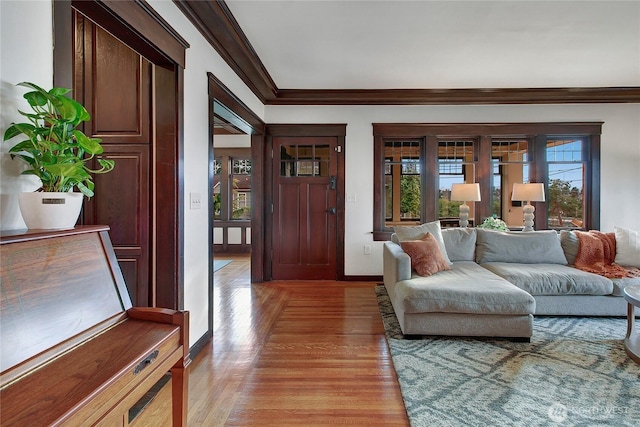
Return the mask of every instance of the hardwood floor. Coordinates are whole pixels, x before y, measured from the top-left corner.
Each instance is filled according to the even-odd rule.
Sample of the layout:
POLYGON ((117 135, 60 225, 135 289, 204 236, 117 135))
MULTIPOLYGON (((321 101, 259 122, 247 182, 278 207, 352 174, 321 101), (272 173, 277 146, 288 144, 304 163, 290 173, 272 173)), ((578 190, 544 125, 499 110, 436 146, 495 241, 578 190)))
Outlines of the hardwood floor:
POLYGON ((312 281, 273 282, 250 285, 249 256, 226 255, 218 255, 216 259, 233 259, 231 263, 214 274, 214 338, 191 364, 189 399, 189 426, 219 426, 288 425, 305 426, 337 424, 409 426, 387 345, 372 283, 312 281))

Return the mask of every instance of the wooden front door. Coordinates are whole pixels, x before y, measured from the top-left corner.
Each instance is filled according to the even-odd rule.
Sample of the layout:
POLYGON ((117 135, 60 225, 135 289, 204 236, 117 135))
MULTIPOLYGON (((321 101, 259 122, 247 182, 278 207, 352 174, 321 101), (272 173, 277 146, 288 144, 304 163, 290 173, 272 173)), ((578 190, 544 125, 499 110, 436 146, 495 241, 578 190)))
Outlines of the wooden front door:
POLYGON ((153 65, 146 59, 103 29, 78 13, 75 13, 75 40, 76 44, 74 96, 85 105, 92 119, 85 127, 85 134, 102 139, 106 157, 116 161, 115 171, 95 177, 95 196, 85 204, 83 219, 84 224, 106 224, 111 227, 110 236, 134 306, 152 306, 151 276, 151 243, 150 238, 151 212, 152 110, 151 86, 153 65))
POLYGON ((338 178, 337 155, 338 137, 273 137, 273 233, 272 278, 276 280, 298 279, 305 280, 325 279, 332 280, 337 279, 336 264, 337 240, 337 198, 338 178))

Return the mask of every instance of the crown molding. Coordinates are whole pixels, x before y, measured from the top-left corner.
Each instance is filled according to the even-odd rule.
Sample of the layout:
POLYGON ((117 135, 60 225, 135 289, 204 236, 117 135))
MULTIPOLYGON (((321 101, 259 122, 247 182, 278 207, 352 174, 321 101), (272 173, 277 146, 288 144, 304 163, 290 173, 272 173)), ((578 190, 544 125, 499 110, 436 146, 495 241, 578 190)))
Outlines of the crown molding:
POLYGON ((311 90, 283 89, 279 90, 277 98, 270 103, 273 105, 403 105, 464 105, 509 104, 562 104, 585 103, 640 103, 640 87, 611 87, 609 88, 502 88, 480 89, 407 89, 353 90, 311 90))
POLYGON ((172 0, 264 105, 476 105, 499 104, 567 104, 600 103, 640 103, 640 87, 594 87, 572 88, 490 88, 458 89, 279 89, 274 82, 229 9, 224 0, 172 0))
POLYGON ((176 5, 203 36, 258 98, 265 105, 276 98, 277 88, 266 69, 224 1, 204 0, 173 0, 176 5))

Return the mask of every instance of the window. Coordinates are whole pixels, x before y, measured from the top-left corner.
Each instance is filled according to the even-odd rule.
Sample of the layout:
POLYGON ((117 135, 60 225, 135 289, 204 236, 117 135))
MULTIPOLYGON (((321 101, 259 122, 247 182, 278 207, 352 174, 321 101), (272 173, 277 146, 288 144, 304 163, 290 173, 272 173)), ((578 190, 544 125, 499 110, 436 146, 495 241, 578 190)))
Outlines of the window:
MULTIPOLYGON (((458 226, 459 208, 463 201, 452 201, 451 196, 452 184, 457 183, 475 183, 474 152, 474 141, 446 140, 438 139, 438 216, 444 226, 458 226)), ((470 203, 470 218, 474 218, 474 203, 470 203)))
POLYGON ((511 124, 374 124, 374 240, 388 240, 394 225, 426 222, 440 219, 442 226, 457 225, 460 202, 450 201, 452 183, 480 183, 482 201, 471 204, 470 220, 477 223, 494 214, 515 229, 522 226, 522 205, 511 200, 513 183, 544 182, 547 195, 547 202, 539 202, 536 207, 535 228, 574 228, 595 229, 599 228, 599 146, 602 123, 515 123, 511 124))
POLYGON ((221 210, 222 206, 221 203, 222 195, 221 190, 222 184, 221 180, 222 166, 222 160, 219 158, 215 158, 213 167, 214 169, 213 207, 214 213, 214 219, 221 219, 221 210))
POLYGON ((306 177, 319 176, 327 177, 329 173, 329 145, 283 145, 281 148, 280 159, 281 157, 280 174, 284 177, 289 177, 304 176, 306 177))
POLYGON ((421 167, 420 162, 421 140, 403 140, 395 141, 391 140, 385 142, 385 163, 384 167, 385 181, 385 220, 388 225, 399 224, 403 222, 414 222, 419 223, 421 216, 421 167))
POLYGON ((548 215, 548 228, 582 228, 584 221, 583 217, 584 207, 584 179, 585 169, 583 142, 581 138, 547 138, 546 152, 548 183, 548 201, 547 205, 548 215))
POLYGON ((529 141, 525 139, 506 139, 496 138, 491 140, 492 178, 490 182, 491 186, 491 209, 490 213, 506 222, 509 227, 518 227, 522 222, 521 202, 515 202, 511 201, 512 188, 514 183, 526 183, 530 182, 529 158, 529 141))
POLYGON ((251 191, 251 159, 240 159, 232 158, 232 171, 230 179, 232 186, 232 196, 231 219, 251 219, 251 213, 250 195, 251 191))
POLYGON ((250 149, 226 148, 228 149, 216 149, 213 167, 214 178, 213 199, 213 209, 214 219, 222 221, 243 220, 249 221, 251 217, 251 174, 252 166, 250 156, 250 149))

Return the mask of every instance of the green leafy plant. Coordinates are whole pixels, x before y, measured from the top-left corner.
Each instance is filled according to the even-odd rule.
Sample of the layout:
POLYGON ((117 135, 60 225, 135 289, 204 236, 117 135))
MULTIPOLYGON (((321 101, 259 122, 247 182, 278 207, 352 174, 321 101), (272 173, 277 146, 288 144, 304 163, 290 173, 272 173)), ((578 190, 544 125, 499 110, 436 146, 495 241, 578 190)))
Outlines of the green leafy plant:
POLYGON ((94 184, 92 174, 107 173, 115 168, 115 161, 96 157, 104 152, 100 139, 88 137, 77 128, 81 123, 90 119, 90 115, 80 103, 65 96, 71 89, 53 87, 49 92, 32 83, 22 82, 17 85, 33 89, 23 95, 34 112, 29 113, 18 110, 20 114, 28 119, 29 123, 13 123, 4 133, 4 142, 21 135, 28 137, 11 146, 9 152, 12 158, 19 158, 29 166, 22 175, 35 175, 42 181, 42 187, 37 191, 54 192, 67 192, 75 187, 86 196, 90 198, 94 195, 94 184), (95 170, 89 167, 94 157, 100 167, 95 170))
POLYGON ((504 231, 508 231, 509 229, 505 222, 501 220, 500 220, 495 214, 490 217, 486 218, 483 222, 479 227, 489 229, 504 231))

